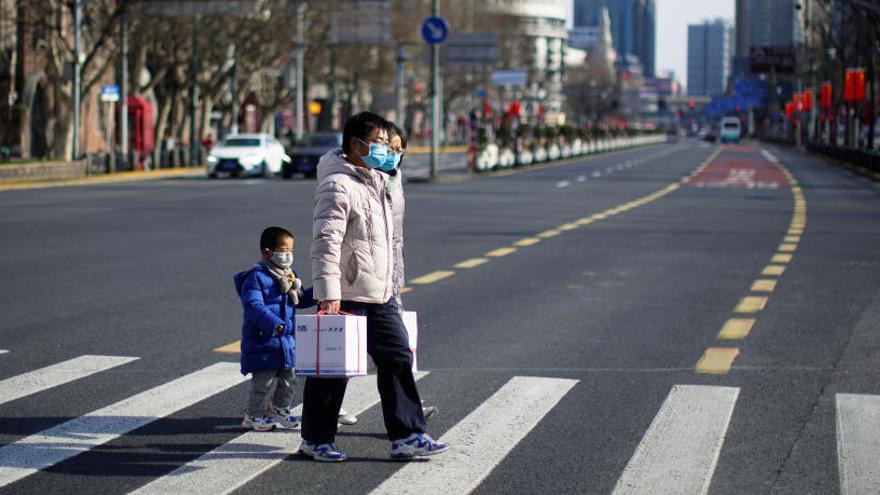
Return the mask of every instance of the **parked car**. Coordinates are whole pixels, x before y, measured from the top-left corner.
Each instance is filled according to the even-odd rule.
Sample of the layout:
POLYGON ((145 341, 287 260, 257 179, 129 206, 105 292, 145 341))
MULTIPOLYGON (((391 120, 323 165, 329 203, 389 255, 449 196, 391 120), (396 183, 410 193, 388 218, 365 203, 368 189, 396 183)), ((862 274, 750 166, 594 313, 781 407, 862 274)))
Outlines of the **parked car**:
POLYGON ((720 141, 724 143, 728 142, 739 143, 741 136, 741 123, 738 117, 725 117, 721 120, 720 141))
POLYGON ((302 145, 294 147, 289 150, 291 161, 283 166, 281 176, 286 179, 290 178, 295 173, 301 173, 309 177, 316 177, 318 160, 328 151, 342 147, 342 133, 315 133, 307 136, 303 141, 302 145))
POLYGON ((212 149, 207 159, 207 174, 209 178, 215 178, 221 176, 267 176, 271 174, 279 174, 282 170, 283 164, 290 162, 290 157, 286 154, 282 144, 269 134, 240 134, 228 136, 219 144, 212 149))

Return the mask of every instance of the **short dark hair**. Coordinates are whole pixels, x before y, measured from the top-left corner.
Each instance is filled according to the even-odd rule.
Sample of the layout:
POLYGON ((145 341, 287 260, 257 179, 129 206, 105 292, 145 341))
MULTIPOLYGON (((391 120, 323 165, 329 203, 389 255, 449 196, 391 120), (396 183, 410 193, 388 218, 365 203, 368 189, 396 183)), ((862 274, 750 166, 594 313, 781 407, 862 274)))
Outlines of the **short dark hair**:
POLYGON ((389 138, 395 136, 399 136, 401 140, 401 145, 404 150, 407 146, 407 141, 405 133, 402 129, 393 122, 389 122, 389 127, 388 131, 389 135, 389 138))
POLYGON ((281 227, 273 226, 263 229, 263 231, 260 237, 260 249, 268 249, 272 250, 278 247, 284 239, 289 238, 293 239, 294 237, 291 232, 281 227))
POLYGON ((345 124, 343 131, 343 141, 342 148, 345 153, 351 153, 350 144, 352 138, 357 138, 366 141, 369 136, 376 128, 387 129, 390 123, 381 116, 373 112, 365 111, 357 114, 349 118, 345 124))

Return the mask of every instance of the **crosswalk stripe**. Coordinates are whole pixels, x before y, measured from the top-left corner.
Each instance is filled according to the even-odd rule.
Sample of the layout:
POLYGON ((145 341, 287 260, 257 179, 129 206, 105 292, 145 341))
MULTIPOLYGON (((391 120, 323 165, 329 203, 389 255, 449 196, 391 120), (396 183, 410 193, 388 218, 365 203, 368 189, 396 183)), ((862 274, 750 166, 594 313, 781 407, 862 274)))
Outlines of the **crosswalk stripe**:
POLYGON ((113 440, 127 433, 241 383, 246 378, 240 374, 238 362, 220 362, 131 397, 4 446, 0 448, 0 488, 93 448, 113 440))
MULTIPOLYGON (((301 441, 299 430, 278 430, 270 433, 250 431, 238 437, 142 487, 132 493, 137 495, 174 493, 179 494, 220 494, 232 492, 284 460, 288 456, 294 454, 301 441)), ((343 406, 346 410, 359 414, 379 402, 375 375, 352 379, 347 387, 343 406)), ((301 415, 302 403, 291 412, 295 415, 301 415)), ((427 372, 416 373, 417 381, 425 376, 427 372)))
POLYGON ((407 464, 373 491, 372 495, 409 493, 430 494, 466 494, 471 492, 570 390, 579 380, 516 376, 509 381, 491 397, 444 435, 443 440, 450 443, 450 449, 429 462, 416 462, 407 464))
POLYGON ((124 364, 137 360, 138 358, 132 357, 84 355, 78 357, 0 381, 0 404, 5 403, 67 383, 124 364))
POLYGON ((840 489, 842 495, 880 494, 880 465, 877 461, 877 454, 880 450, 880 395, 836 394, 836 423, 840 489))
POLYGON ((712 386, 675 385, 669 394, 618 481, 613 494, 705 494, 708 490, 739 392, 739 388, 712 386))

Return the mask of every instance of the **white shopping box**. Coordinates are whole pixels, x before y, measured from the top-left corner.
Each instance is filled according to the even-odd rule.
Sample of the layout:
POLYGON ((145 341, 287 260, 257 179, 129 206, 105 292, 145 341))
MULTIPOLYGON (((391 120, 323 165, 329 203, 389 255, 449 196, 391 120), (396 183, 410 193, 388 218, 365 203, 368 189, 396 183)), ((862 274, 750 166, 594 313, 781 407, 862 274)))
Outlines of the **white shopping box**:
POLYGON ((332 377, 367 376, 367 358, 366 317, 346 314, 330 315, 296 315, 295 374, 301 376, 332 377))
POLYGON ((407 330, 409 341, 409 346, 413 356, 413 364, 412 369, 413 373, 418 372, 417 359, 418 327, 417 313, 413 311, 403 311, 401 314, 404 324, 407 330))

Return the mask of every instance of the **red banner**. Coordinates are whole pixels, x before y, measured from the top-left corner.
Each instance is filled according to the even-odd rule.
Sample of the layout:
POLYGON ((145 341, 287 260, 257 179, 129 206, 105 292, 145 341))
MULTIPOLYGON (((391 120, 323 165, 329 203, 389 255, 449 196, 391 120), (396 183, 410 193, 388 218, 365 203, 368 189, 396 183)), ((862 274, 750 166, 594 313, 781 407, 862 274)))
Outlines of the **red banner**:
POLYGON ((832 84, 828 82, 821 84, 820 91, 820 104, 821 108, 826 110, 831 108, 832 102, 832 84))
POLYGON ((813 91, 810 89, 806 89, 802 94, 802 105, 804 111, 811 111, 813 104, 813 91))

